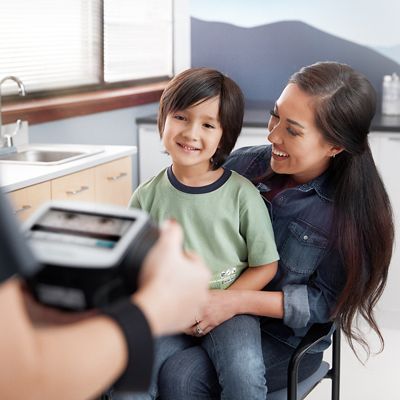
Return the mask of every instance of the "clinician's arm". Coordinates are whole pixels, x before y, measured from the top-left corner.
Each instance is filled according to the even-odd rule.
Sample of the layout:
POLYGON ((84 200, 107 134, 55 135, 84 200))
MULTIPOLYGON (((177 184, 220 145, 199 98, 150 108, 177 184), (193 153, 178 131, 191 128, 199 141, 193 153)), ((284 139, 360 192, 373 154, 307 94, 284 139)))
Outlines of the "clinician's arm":
MULTIPOLYGON (((5 399, 41 400, 66 399, 87 399, 97 396, 110 386, 119 377, 126 367, 128 354, 126 340, 120 327, 113 319, 100 315, 67 325, 38 328, 30 320, 25 305, 21 286, 15 277, 0 285, 0 398, 5 399)), ((207 285, 210 278, 208 270, 197 257, 182 254, 182 232, 176 224, 171 223, 163 231, 159 240, 146 257, 140 280, 140 289, 132 297, 132 301, 140 307, 150 325, 153 335, 167 334, 179 331, 193 320, 193 312, 199 312, 207 297, 207 285)))

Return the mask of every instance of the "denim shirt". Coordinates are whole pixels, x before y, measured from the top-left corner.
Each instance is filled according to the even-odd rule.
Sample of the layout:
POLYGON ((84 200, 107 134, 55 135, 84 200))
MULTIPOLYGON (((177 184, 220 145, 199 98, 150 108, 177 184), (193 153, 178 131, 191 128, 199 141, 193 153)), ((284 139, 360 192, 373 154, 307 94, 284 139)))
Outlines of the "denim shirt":
MULTIPOLYGON (((284 310, 283 320, 264 317, 261 322, 263 331, 294 347, 298 345, 301 339, 313 323, 329 321, 339 295, 345 284, 345 271, 339 253, 331 244, 329 237, 333 214, 333 190, 325 173, 310 182, 282 190, 270 202, 264 199, 269 210, 280 260, 277 273, 273 280, 263 290, 283 292, 284 310)), ((265 174, 270 164, 271 154, 271 145, 240 148, 230 155, 224 166, 236 171, 252 181, 265 174)), ((328 339, 315 346, 310 352, 321 352, 331 343, 328 339)), ((266 181, 256 185, 262 195, 271 190, 266 181)))

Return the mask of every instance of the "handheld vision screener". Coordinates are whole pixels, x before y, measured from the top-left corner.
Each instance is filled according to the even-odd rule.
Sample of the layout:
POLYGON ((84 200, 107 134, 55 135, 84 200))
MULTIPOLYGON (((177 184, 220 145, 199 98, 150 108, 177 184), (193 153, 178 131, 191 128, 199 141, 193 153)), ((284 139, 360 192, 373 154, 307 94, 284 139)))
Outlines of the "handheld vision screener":
POLYGON ((25 222, 24 228, 30 247, 43 266, 41 270, 28 280, 28 285, 38 300, 44 304, 71 310, 83 310, 106 305, 119 298, 130 295, 136 290, 138 274, 143 260, 149 250, 158 238, 158 230, 144 211, 114 206, 85 203, 59 202, 53 201, 44 205, 25 222))

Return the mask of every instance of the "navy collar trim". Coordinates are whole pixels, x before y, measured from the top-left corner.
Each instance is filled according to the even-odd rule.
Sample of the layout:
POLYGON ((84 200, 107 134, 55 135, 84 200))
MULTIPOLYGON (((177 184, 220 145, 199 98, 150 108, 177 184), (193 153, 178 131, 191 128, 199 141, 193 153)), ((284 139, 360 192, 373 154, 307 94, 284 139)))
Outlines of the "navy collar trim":
POLYGON ((216 181, 210 184, 205 186, 197 187, 188 186, 180 182, 174 175, 172 170, 172 166, 169 166, 167 170, 167 174, 169 181, 174 188, 182 192, 190 194, 202 194, 209 193, 218 189, 225 184, 230 177, 233 172, 224 168, 224 171, 221 177, 216 181))

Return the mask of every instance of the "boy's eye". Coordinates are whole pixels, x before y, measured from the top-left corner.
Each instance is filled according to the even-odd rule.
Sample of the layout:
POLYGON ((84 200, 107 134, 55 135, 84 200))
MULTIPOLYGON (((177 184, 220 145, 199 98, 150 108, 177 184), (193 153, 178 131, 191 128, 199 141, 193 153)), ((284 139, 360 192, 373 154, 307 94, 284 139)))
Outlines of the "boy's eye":
POLYGON ((216 128, 212 125, 207 123, 206 122, 203 126, 209 129, 213 129, 216 128))

